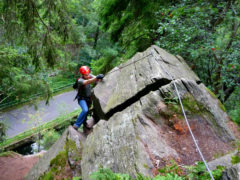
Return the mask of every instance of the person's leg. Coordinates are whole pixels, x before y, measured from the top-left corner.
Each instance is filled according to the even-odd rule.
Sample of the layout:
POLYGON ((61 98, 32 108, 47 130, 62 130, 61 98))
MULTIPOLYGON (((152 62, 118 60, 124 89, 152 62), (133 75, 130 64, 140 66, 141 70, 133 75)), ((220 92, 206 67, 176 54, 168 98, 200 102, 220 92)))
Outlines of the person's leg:
MULTIPOLYGON (((86 99, 86 104, 87 102, 88 109, 90 109, 92 102, 90 98, 88 99, 86 99)), ((87 117, 89 113, 89 110, 88 112, 83 123, 83 126, 87 128, 88 128, 87 125, 87 118, 89 117, 87 117)))
POLYGON ((79 128, 84 121, 88 112, 88 108, 87 104, 85 100, 79 100, 79 104, 82 109, 82 111, 78 117, 78 118, 74 125, 75 127, 79 128))

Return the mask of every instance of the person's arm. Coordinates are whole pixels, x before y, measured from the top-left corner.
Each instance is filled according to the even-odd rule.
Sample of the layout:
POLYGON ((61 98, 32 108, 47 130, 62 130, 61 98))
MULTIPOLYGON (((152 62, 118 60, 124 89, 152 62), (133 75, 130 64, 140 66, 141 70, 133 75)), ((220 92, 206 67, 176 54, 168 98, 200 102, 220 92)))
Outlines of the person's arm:
POLYGON ((85 85, 93 83, 104 78, 104 75, 102 74, 100 74, 96 76, 90 75, 93 77, 90 79, 82 81, 82 78, 79 82, 83 85, 85 85))
POLYGON ((83 81, 83 85, 85 85, 93 83, 97 81, 98 79, 95 77, 92 78, 87 80, 85 80, 83 81))

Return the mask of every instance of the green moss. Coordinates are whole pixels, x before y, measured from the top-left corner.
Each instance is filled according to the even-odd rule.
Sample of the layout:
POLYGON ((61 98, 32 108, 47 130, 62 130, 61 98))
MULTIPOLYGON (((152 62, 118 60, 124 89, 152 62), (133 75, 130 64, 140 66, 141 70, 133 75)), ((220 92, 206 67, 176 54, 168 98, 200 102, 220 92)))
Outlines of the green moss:
MULTIPOLYGON (((166 111, 163 111, 159 112, 159 116, 160 114, 163 118, 168 119, 172 117, 175 113, 175 111, 173 110, 171 105, 168 105, 168 107, 166 111)), ((157 116, 154 117, 159 118, 157 116)))
POLYGON ((213 98, 217 99, 217 97, 210 89, 206 87, 206 89, 213 98))
POLYGON ((149 166, 146 164, 142 165, 145 167, 143 168, 149 169, 149 166))
MULTIPOLYGON (((77 148, 76 144, 73 140, 69 139, 68 140, 66 143, 66 147, 69 153, 70 151, 72 155, 76 155, 73 157, 75 161, 78 161, 82 159, 81 154, 83 153, 81 152, 79 153, 78 149, 77 148)), ((81 150, 83 149, 83 146, 81 142, 80 141, 81 150)))
POLYGON ((0 157, 11 157, 15 155, 20 155, 12 151, 8 151, 6 152, 0 153, 0 157))
POLYGON ((136 136, 136 140, 141 140, 139 136, 137 134, 136 136))
POLYGON ((55 172, 56 173, 57 173, 62 169, 65 167, 67 160, 67 151, 65 150, 60 152, 59 152, 57 156, 53 159, 52 159, 50 163, 51 171, 55 172))
POLYGON ((136 126, 137 119, 138 117, 139 120, 139 116, 138 114, 137 118, 134 118, 132 120, 134 126, 136 126))
POLYGON ((183 100, 182 99, 183 105, 185 110, 191 112, 189 113, 199 115, 201 116, 208 120, 210 122, 211 122, 218 134, 221 134, 221 129, 219 128, 217 123, 212 114, 205 108, 203 104, 195 100, 192 95, 188 95, 186 96, 185 96, 183 100))
POLYGON ((221 157, 225 155, 224 152, 217 152, 213 154, 213 158, 216 159, 221 157))
POLYGON ((77 150, 77 148, 76 144, 73 140, 69 139, 68 140, 66 143, 66 147, 68 150, 69 151, 73 152, 73 151, 77 150))
POLYGON ((192 95, 188 94, 189 95, 186 95, 182 101, 182 103, 184 107, 184 109, 185 109, 192 113, 193 114, 200 114, 200 115, 205 112, 206 112, 206 108, 200 103, 195 100, 192 95))
POLYGON ((218 103, 220 108, 225 112, 226 112, 226 108, 225 107, 218 98, 218 103))
POLYGON ((225 107, 217 97, 211 90, 206 87, 206 89, 212 97, 218 100, 219 107, 225 112, 226 112, 226 108, 225 107))
POLYGON ((67 152, 68 152, 65 147, 64 150, 59 152, 57 156, 53 159, 50 162, 50 170, 38 179, 41 180, 53 180, 55 176, 61 173, 61 171, 63 171, 67 162, 67 157, 68 159, 67 152))
MULTIPOLYGON (((206 112, 206 108, 200 103, 195 100, 192 95, 188 94, 189 95, 185 95, 185 96, 182 100, 182 102, 184 109, 192 114, 201 114, 205 112, 206 112)), ((178 117, 183 118, 180 103, 176 104, 171 104, 170 102, 167 106, 167 110, 163 112, 159 112, 161 113, 159 114, 168 119, 172 117, 175 113, 176 115, 177 113, 178 117)))
POLYGON ((106 104, 105 110, 108 110, 115 106, 119 101, 119 97, 116 95, 112 95, 108 101, 107 106, 106 104))
POLYGON ((73 177, 72 180, 82 180, 82 177, 73 177))
POLYGON ((39 180, 54 180, 54 176, 50 170, 46 175, 40 177, 39 180))

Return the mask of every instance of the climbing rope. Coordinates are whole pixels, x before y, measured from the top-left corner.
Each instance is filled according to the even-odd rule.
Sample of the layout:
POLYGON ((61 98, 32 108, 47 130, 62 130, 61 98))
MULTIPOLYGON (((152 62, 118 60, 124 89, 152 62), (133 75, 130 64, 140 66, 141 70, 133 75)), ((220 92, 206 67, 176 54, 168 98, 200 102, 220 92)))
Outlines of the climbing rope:
MULTIPOLYGON (((184 116, 187 126, 191 135, 197 149, 204 163, 206 168, 209 173, 212 180, 214 180, 214 178, 209 168, 201 151, 197 143, 197 141, 193 133, 189 124, 189 122, 185 113, 185 112, 180 96, 179 92, 173 77, 163 68, 162 68, 161 64, 159 64, 160 66, 164 71, 171 79, 173 83, 178 97, 181 107, 182 112, 184 116)), ((160 61, 160 59, 159 59, 153 55, 151 56, 155 57, 153 58, 160 61)), ((161 58, 163 62, 163 58, 159 55, 161 58)))
POLYGON ((132 64, 134 64, 139 61, 146 58, 146 57, 151 56, 153 55, 151 54, 149 54, 143 57, 128 64, 124 66, 120 67, 117 69, 113 71, 111 71, 107 74, 110 74, 114 72, 118 71, 132 64))

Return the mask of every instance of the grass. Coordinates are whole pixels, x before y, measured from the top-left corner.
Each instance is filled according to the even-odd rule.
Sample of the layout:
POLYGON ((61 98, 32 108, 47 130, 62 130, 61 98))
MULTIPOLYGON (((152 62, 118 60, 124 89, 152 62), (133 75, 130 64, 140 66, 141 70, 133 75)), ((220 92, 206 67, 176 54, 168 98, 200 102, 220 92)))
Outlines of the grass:
POLYGON ((20 155, 15 152, 11 151, 7 151, 7 152, 0 153, 0 157, 11 157, 15 155, 20 155))
POLYGON ((38 134, 38 133, 40 129, 40 132, 46 131, 53 128, 64 125, 64 123, 69 123, 69 121, 73 121, 73 118, 77 116, 80 112, 82 110, 78 109, 80 110, 76 110, 66 115, 59 116, 59 117, 52 121, 46 123, 36 128, 33 128, 29 130, 19 134, 11 138, 7 139, 0 144, 0 149, 4 149, 9 146, 25 139, 33 136, 38 134))

